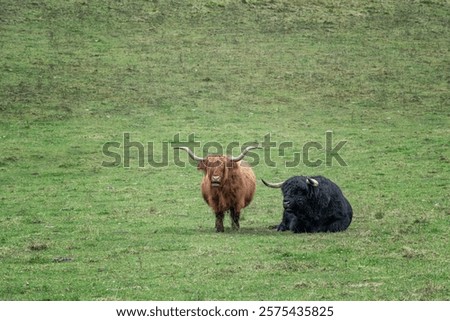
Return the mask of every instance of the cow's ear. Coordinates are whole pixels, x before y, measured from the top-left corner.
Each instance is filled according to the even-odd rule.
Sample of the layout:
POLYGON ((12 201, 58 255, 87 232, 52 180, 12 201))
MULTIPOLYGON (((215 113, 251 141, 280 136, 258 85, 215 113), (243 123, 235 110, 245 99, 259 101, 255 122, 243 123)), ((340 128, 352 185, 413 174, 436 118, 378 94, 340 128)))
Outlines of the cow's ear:
POLYGON ((206 160, 202 160, 198 162, 197 169, 200 170, 206 171, 206 160))
POLYGON ((319 185, 318 181, 312 178, 306 178, 306 183, 311 186, 315 187, 319 186, 319 185))

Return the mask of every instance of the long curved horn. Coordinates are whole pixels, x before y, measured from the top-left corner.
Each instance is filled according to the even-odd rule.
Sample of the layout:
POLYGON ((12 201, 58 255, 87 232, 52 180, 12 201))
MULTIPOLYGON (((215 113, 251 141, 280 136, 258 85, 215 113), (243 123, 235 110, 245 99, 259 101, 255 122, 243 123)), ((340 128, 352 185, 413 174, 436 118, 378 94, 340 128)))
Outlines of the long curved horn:
POLYGON ((193 160, 198 161, 202 161, 205 159, 200 157, 199 157, 194 154, 194 152, 187 147, 174 147, 174 149, 180 149, 186 151, 193 160))
POLYGON ((258 149, 262 147, 256 146, 248 146, 248 147, 244 149, 244 150, 239 156, 235 157, 230 157, 231 161, 235 162, 239 161, 243 159, 247 152, 253 149, 258 149))
POLYGON ((281 188, 281 187, 285 181, 278 183, 274 183, 266 182, 263 178, 262 181, 266 186, 273 188, 281 188))

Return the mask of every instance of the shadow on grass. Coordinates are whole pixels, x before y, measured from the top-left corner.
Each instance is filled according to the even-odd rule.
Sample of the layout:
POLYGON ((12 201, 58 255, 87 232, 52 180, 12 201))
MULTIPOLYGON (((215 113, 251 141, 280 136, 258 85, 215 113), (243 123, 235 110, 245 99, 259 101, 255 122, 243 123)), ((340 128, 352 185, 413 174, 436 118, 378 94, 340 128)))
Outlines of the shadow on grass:
POLYGON ((257 236, 264 235, 269 235, 284 234, 281 232, 277 232, 273 226, 249 227, 242 227, 238 230, 235 230, 230 227, 225 227, 225 232, 221 233, 216 232, 214 227, 209 227, 204 226, 189 230, 193 233, 209 234, 226 235, 253 235, 257 236))

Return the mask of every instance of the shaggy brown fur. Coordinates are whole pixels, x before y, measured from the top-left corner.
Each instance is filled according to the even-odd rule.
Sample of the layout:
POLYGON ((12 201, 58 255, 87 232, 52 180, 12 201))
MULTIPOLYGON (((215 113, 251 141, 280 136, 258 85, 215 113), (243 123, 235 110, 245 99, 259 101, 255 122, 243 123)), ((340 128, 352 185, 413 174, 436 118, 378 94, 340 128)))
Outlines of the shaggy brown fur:
POLYGON ((256 178, 250 166, 245 161, 232 161, 228 156, 213 156, 208 157, 198 163, 198 169, 203 171, 205 175, 203 178, 201 185, 202 194, 205 201, 213 210, 216 216, 216 232, 224 232, 223 220, 225 212, 229 210, 232 221, 232 225, 233 229, 239 229, 240 211, 252 202, 256 187, 256 178))

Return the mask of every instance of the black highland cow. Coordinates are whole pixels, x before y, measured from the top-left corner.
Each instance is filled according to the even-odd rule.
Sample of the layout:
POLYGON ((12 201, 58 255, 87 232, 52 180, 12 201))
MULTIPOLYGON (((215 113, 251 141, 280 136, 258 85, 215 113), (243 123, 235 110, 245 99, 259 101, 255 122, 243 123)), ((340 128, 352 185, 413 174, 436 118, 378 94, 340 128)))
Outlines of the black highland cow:
POLYGON ((353 210, 350 204, 338 186, 327 178, 320 176, 309 177, 301 176, 294 176, 283 182, 279 183, 269 183, 262 180, 266 186, 276 188, 281 188, 283 196, 283 205, 284 209, 282 221, 277 228, 278 231, 290 230, 295 233, 328 232, 336 232, 346 230, 352 221, 353 210))

